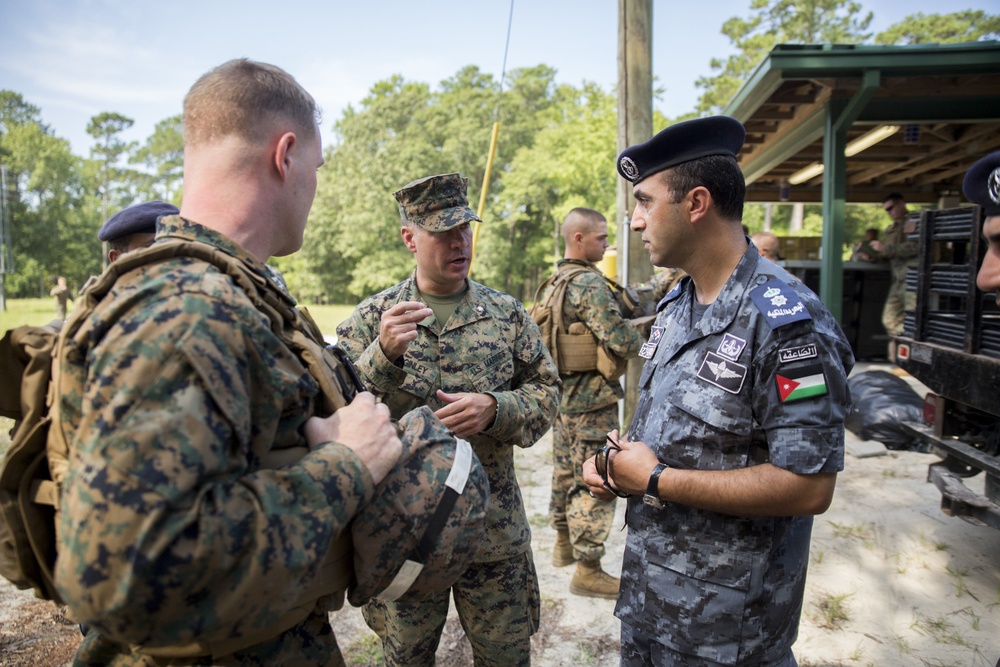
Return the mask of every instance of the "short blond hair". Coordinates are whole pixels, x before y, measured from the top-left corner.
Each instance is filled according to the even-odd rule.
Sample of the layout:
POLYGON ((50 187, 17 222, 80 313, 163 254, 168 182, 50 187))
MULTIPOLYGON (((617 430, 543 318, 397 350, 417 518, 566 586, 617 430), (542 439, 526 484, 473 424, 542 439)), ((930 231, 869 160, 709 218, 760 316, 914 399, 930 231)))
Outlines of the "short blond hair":
POLYGON ((201 76, 185 96, 183 112, 184 141, 186 145, 195 145, 235 135, 253 142, 266 140, 271 120, 280 118, 289 119, 304 136, 315 137, 321 117, 320 111, 313 97, 289 74, 276 66, 243 58, 228 61, 201 76))

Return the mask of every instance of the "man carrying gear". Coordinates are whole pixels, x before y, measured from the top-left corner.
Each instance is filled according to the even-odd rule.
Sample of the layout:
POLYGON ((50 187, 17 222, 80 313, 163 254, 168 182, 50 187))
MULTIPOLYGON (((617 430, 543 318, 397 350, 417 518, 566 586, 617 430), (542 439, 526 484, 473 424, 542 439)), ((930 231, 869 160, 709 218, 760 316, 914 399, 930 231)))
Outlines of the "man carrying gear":
POLYGON ((58 403, 49 437, 49 461, 61 492, 56 587, 74 616, 91 628, 76 656, 76 665, 134 665, 163 660, 173 665, 343 665, 327 616, 351 573, 338 537, 399 458, 402 447, 387 408, 362 391, 348 404, 330 387, 332 364, 315 327, 273 281, 263 262, 298 250, 323 161, 315 101, 289 74, 273 66, 240 58, 213 69, 197 81, 184 100, 185 190, 180 215, 159 218, 153 247, 128 254, 111 265, 120 274, 104 296, 76 312, 62 333, 54 379, 58 403), (175 257, 144 265, 138 260, 171 245, 185 248, 175 257), (203 249, 205 259, 191 256, 191 247, 203 249), (261 295, 274 313, 261 313, 261 295))
POLYGON ((576 595, 614 599, 618 596, 619 580, 603 571, 600 563, 615 514, 615 500, 601 500, 590 495, 582 479, 583 463, 601 449, 607 433, 618 428, 618 402, 624 394, 618 378, 623 368, 617 363, 637 354, 644 341, 638 329, 621 312, 615 290, 594 264, 602 259, 608 246, 607 222, 602 214, 590 208, 574 208, 562 222, 562 233, 565 244, 564 259, 559 261, 554 279, 548 282, 536 297, 535 304, 547 304, 551 310, 552 326, 559 341, 577 337, 581 344, 563 346, 554 353, 563 385, 560 408, 553 430, 553 471, 549 518, 557 532, 552 563, 558 567, 577 563, 569 590, 576 595), (609 368, 598 369, 598 353, 609 368))

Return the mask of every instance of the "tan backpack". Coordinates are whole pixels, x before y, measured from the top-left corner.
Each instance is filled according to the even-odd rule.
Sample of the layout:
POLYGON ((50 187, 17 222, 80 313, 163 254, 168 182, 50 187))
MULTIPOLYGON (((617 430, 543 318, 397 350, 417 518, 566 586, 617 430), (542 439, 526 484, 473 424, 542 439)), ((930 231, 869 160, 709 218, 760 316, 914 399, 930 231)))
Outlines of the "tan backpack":
POLYGON ((624 373, 627 361, 601 345, 589 328, 583 322, 576 322, 566 326, 563 317, 563 306, 566 290, 572 279, 583 273, 594 273, 601 276, 613 290, 624 317, 631 317, 636 309, 640 307, 636 295, 599 272, 596 268, 579 264, 571 263, 564 265, 538 287, 529 313, 541 330, 543 342, 549 350, 560 373, 585 372, 596 370, 607 380, 614 381, 624 373))

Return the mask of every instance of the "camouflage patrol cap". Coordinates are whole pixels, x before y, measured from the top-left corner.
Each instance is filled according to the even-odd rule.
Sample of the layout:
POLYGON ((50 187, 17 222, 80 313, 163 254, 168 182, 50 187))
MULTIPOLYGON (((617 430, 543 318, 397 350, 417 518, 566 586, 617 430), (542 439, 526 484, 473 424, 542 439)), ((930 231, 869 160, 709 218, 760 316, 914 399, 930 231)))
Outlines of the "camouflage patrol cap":
POLYGON ((467 222, 482 220, 469 208, 466 195, 468 179, 463 178, 457 173, 452 173, 425 177, 411 182, 393 194, 398 203, 401 218, 403 222, 409 221, 428 231, 435 232, 442 232, 467 222))
POLYGON ((963 179, 963 192, 969 201, 984 208, 987 216, 1000 215, 1000 151, 994 151, 975 162, 970 168, 963 179))
POLYGON ((402 430, 403 453, 398 463, 378 486, 374 497, 354 518, 351 529, 354 548, 354 578, 348 590, 348 600, 357 607, 373 598, 414 602, 449 589, 472 561, 484 536, 489 499, 489 483, 480 461, 467 441, 455 438, 427 405, 405 414, 398 424, 402 430))

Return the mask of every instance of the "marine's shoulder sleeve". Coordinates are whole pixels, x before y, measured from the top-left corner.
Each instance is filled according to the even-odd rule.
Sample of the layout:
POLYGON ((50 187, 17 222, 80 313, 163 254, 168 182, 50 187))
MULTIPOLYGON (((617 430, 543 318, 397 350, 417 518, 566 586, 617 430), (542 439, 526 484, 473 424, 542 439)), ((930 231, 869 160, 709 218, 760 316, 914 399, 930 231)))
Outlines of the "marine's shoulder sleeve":
POLYGON ((564 317, 570 322, 583 322, 601 345, 623 358, 637 355, 643 341, 640 331, 622 315, 617 298, 612 288, 604 277, 593 272, 587 272, 574 277, 567 289, 564 317))

